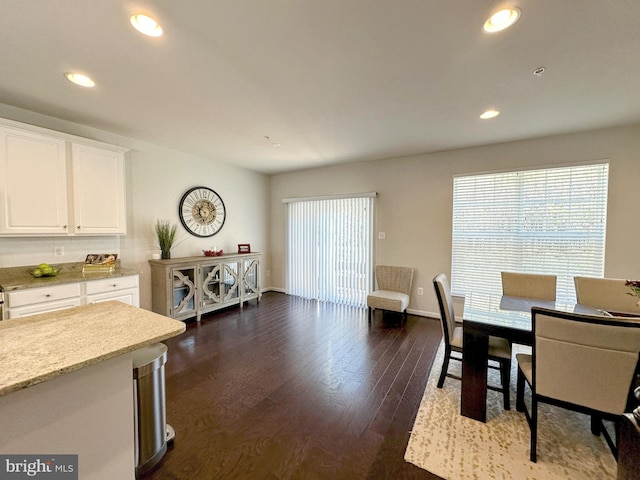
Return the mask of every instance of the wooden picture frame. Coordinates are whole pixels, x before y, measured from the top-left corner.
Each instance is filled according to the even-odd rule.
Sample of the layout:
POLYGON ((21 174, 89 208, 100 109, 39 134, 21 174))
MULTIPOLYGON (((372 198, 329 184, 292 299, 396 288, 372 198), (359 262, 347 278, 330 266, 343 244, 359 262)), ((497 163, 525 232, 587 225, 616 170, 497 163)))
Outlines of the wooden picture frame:
POLYGON ((238 244, 238 254, 251 253, 251 251, 250 244, 238 244))

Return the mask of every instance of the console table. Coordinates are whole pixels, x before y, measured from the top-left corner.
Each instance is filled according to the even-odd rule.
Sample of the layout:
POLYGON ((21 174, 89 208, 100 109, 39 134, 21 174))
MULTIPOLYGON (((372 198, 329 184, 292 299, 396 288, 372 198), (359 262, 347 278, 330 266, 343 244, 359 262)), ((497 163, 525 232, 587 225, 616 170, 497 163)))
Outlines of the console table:
POLYGON ((259 301, 261 297, 260 282, 260 263, 261 253, 250 253, 246 254, 229 254, 211 257, 203 256, 186 257, 163 260, 149 260, 152 277, 152 311, 183 321, 195 317, 198 322, 203 314, 233 305, 239 305, 242 309, 244 302, 253 299, 259 301))

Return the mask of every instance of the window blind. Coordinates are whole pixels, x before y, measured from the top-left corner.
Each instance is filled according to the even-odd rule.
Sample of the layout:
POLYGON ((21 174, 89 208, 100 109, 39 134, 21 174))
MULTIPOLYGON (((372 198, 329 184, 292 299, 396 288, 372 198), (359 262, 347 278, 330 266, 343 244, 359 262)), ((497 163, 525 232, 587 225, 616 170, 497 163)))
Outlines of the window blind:
POLYGON ((359 197, 357 198, 338 198, 323 200, 299 201, 288 201, 288 241, 287 294, 352 306, 366 307, 366 296, 371 289, 372 269, 372 217, 373 197, 359 197))
POLYGON ((557 301, 575 303, 574 275, 602 277, 604 272, 604 263, 608 182, 608 164, 597 164, 455 177, 453 193, 452 262, 452 292, 458 296, 470 291, 501 293, 501 271, 508 271, 557 275, 557 301))

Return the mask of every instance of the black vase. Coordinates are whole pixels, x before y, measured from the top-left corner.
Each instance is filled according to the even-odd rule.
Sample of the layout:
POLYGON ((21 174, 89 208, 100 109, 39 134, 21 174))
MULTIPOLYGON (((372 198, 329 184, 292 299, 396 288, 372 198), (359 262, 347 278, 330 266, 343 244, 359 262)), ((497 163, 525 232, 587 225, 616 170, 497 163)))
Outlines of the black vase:
POLYGON ((171 254, 170 250, 166 250, 168 251, 162 251, 161 254, 161 259, 169 259, 171 258, 171 254))

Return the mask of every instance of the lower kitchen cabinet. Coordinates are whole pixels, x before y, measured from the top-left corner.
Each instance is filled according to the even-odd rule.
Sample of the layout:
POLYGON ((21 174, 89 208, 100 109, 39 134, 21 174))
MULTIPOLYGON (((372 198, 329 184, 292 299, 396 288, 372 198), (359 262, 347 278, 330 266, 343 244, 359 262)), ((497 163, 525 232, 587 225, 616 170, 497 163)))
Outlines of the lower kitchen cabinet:
POLYGON ((8 306, 8 318, 18 318, 36 314, 50 312, 82 305, 81 287, 81 283, 70 283, 68 284, 57 285, 35 288, 30 288, 8 292, 6 301, 8 306))
POLYGON ((18 289, 6 293, 7 318, 11 319, 60 310, 82 305, 112 300, 117 300, 130 305, 139 306, 139 294, 138 275, 125 275, 93 280, 82 281, 39 287, 18 289))
POLYGON ((243 306, 244 302, 253 299, 260 300, 261 295, 259 279, 260 252, 250 254, 234 254, 215 257, 188 257, 165 260, 150 260, 152 275, 152 311, 183 321, 195 316, 198 322, 203 314, 233 305, 243 306))
POLYGON ((134 306, 139 307, 139 294, 138 275, 129 275, 85 282, 85 303, 90 304, 113 300, 117 300, 123 303, 134 306))

